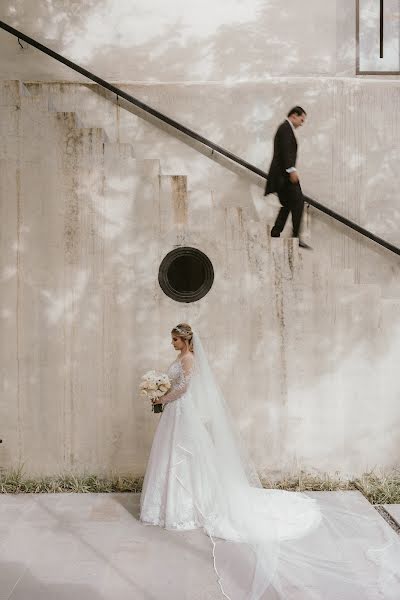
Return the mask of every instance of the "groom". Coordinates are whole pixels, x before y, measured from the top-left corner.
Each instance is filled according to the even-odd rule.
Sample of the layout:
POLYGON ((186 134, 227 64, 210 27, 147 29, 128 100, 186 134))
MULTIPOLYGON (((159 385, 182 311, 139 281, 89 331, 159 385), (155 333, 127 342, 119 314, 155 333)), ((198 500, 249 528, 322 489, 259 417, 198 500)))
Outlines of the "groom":
MULTIPOLYGON (((264 194, 276 193, 282 206, 271 231, 271 237, 280 237, 290 212, 292 216, 293 237, 299 237, 302 216, 304 205, 304 200, 296 167, 297 151, 297 142, 295 132, 297 128, 302 126, 306 117, 306 112, 299 105, 290 110, 286 119, 279 127, 274 137, 274 150, 264 194)), ((303 248, 311 248, 304 242, 299 239, 299 246, 303 248)))

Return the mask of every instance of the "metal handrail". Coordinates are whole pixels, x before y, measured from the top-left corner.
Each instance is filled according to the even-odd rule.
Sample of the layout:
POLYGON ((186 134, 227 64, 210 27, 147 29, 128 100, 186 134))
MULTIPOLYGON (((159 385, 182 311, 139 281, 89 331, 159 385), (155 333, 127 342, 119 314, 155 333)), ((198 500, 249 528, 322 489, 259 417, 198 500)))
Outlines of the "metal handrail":
MULTIPOLYGON (((211 141, 171 118, 167 116, 113 85, 76 64, 2 21, 0 21, 0 27, 12 35, 24 41, 51 57, 98 84, 102 87, 110 91, 118 97, 122 98, 163 122, 207 147, 237 164, 265 179, 268 179, 268 174, 262 170, 211 141)), ((308 196, 304 196, 306 202, 323 213, 340 222, 375 242, 381 246, 400 256, 400 248, 399 248, 377 236, 343 216, 321 204, 308 196)))

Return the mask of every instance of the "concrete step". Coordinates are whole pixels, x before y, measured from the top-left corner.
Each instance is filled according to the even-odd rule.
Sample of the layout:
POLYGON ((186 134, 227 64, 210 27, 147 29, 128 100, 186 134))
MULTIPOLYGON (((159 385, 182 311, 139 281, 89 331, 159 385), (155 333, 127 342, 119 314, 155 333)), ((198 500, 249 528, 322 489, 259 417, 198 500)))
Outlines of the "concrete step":
POLYGON ((159 212, 160 226, 160 234, 165 235, 169 238, 172 234, 172 239, 175 239, 175 232, 177 231, 178 239, 173 243, 179 243, 179 230, 187 229, 188 221, 188 205, 187 182, 187 177, 179 175, 169 176, 163 174, 160 178, 159 212))
MULTIPOLYGON (((172 171, 176 162, 175 151, 179 155, 181 142, 148 123, 121 109, 107 98, 95 92, 96 86, 80 84, 58 83, 33 83, 7 82, 2 87, 0 102, 6 108, 12 110, 15 101, 19 101, 25 112, 39 124, 47 111, 54 112, 62 119, 70 120, 70 124, 76 128, 97 131, 96 137, 100 138, 99 131, 103 129, 103 142, 126 145, 126 156, 145 157, 158 155, 163 157, 162 164, 164 172, 172 171)), ((262 229, 267 229, 265 244, 280 244, 274 240, 268 240, 269 232, 280 205, 276 196, 262 197, 262 189, 258 186, 250 186, 248 194, 245 189, 237 195, 243 197, 240 219, 237 219, 238 198, 228 194, 225 204, 233 212, 231 222, 237 222, 240 237, 246 229, 248 242, 264 244, 262 229), (258 219, 264 224, 259 228, 252 222, 258 219)), ((200 216, 205 204, 210 203, 210 194, 217 202, 218 196, 210 188, 212 182, 201 182, 196 172, 190 174, 190 168, 196 170, 197 165, 201 172, 202 156, 197 164, 195 159, 197 155, 193 149, 187 149, 190 156, 188 163, 188 178, 185 185, 186 202, 188 206, 188 225, 196 228, 196 219, 200 216)), ((355 278, 353 269, 336 267, 329 271, 329 276, 339 284, 351 284, 355 278)), ((318 254, 300 250, 304 277, 314 269, 312 263, 318 260, 318 254)), ((140 164, 145 168, 149 168, 149 176, 153 176, 157 169, 155 159, 145 158, 134 167, 136 174, 140 164)), ((312 237, 309 225, 311 221, 305 210, 303 238, 312 245, 312 237)), ((381 290, 386 297, 400 297, 400 287, 392 286, 390 290, 381 290)), ((122 160, 125 156, 123 151, 119 155, 122 160)), ((113 166, 117 170, 117 157, 113 166)), ((289 216, 287 230, 291 227, 289 216)), ((281 236, 289 234, 286 229, 281 236)), ((160 173, 160 162, 158 162, 158 173, 160 173)))
MULTIPOLYGON (((111 143, 107 141, 104 145, 104 201, 101 209, 106 219, 106 227, 109 235, 115 235, 117 231, 124 232, 130 231, 130 244, 138 237, 136 229, 142 223, 142 233, 146 233, 147 227, 156 222, 155 216, 159 209, 158 204, 160 185, 160 178, 159 173, 160 165, 158 160, 139 160, 133 157, 132 146, 128 144, 111 143)), ((153 239, 155 233, 149 236, 153 239)))
POLYGON ((93 92, 90 85, 62 82, 25 82, 24 85, 30 96, 43 97, 43 103, 50 102, 48 103, 53 106, 55 110, 65 112, 75 112, 82 109, 89 111, 95 109, 97 105, 97 97, 93 92))
POLYGON ((34 95, 41 95, 43 104, 48 106, 48 110, 78 112, 83 125, 101 127, 106 131, 108 139, 112 142, 132 143, 137 135, 137 129, 140 119, 122 110, 114 103, 93 91, 97 86, 89 84, 58 83, 60 82, 50 83, 45 82, 41 84, 31 83, 26 84, 27 89, 34 95))
POLYGON ((28 90, 21 81, 17 80, 7 80, 0 82, 0 107, 16 107, 20 108, 21 102, 21 98, 25 96, 29 96, 28 90))
POLYGON ((55 117, 56 119, 70 129, 77 129, 83 127, 83 125, 76 112, 70 111, 56 111, 53 113, 48 115, 50 119, 55 117))
POLYGON ((0 145, 0 159, 7 160, 17 160, 20 144, 21 114, 18 105, 4 106, 0 106, 0 138, 2 142, 0 145))
POLYGON ((133 148, 131 144, 106 141, 104 148, 105 159, 109 175, 114 168, 116 173, 122 169, 124 172, 128 167, 133 175, 150 178, 158 178, 160 175, 160 161, 156 159, 139 159, 134 156, 133 148))
POLYGON ((58 109, 61 112, 77 112, 70 107, 61 106, 57 109, 57 103, 53 102, 53 97, 48 94, 46 84, 43 82, 32 83, 26 84, 20 81, 20 95, 22 108, 26 108, 28 109, 31 107, 36 110, 57 112, 58 109))
POLYGON ((400 299, 400 285, 396 284, 389 284, 389 285, 382 287, 382 293, 381 291, 382 298, 389 300, 393 299, 394 300, 400 299))

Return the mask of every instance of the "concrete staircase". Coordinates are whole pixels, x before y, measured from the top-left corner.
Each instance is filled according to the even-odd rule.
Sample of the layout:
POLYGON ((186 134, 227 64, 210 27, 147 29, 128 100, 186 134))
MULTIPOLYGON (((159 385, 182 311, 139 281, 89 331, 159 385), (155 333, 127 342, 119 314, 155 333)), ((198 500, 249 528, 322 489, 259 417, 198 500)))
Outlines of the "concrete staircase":
POLYGON ((231 197, 215 185, 214 166, 199 179, 195 168, 204 168, 205 160, 188 147, 184 172, 172 172, 176 147, 182 156, 182 142, 123 112, 85 86, 70 84, 25 84, 4 81, 0 86, 1 135, 0 162, 1 218, 2 227, 0 251, 3 343, 0 347, 0 359, 7 376, 2 418, 6 430, 16 430, 2 449, 5 463, 24 458, 30 469, 54 470, 55 465, 141 471, 148 455, 143 441, 155 425, 131 399, 138 379, 152 361, 164 357, 158 334, 184 318, 196 322, 209 340, 219 378, 257 464, 267 464, 268 469, 315 464, 315 455, 319 455, 319 469, 333 470, 340 463, 343 471, 353 472, 369 463, 384 462, 399 442, 393 429, 398 388, 393 357, 393 331, 400 323, 400 290, 393 285, 388 298, 378 275, 361 283, 353 266, 333 267, 318 253, 300 251, 296 239, 270 239, 271 217, 257 211, 247 183, 231 197), (158 268, 163 258, 174 246, 194 246, 207 253, 215 268, 215 282, 209 294, 201 302, 183 306, 165 297, 157 282, 158 268), (226 339, 222 357, 211 339, 226 339), (237 368, 244 362, 244 373, 238 377, 237 368), (132 430, 141 432, 132 444, 132 430))

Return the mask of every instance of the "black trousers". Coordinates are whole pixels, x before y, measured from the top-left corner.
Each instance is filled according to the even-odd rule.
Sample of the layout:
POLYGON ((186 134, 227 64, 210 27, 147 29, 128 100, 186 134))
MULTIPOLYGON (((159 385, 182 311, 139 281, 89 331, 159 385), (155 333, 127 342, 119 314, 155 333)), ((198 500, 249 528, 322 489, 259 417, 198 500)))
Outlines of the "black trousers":
POLYGON ((304 207, 304 199, 300 184, 300 183, 294 184, 287 180, 278 194, 279 200, 282 206, 279 212, 274 225, 271 231, 271 235, 278 237, 283 230, 290 212, 292 216, 293 237, 299 237, 302 215, 304 207))

